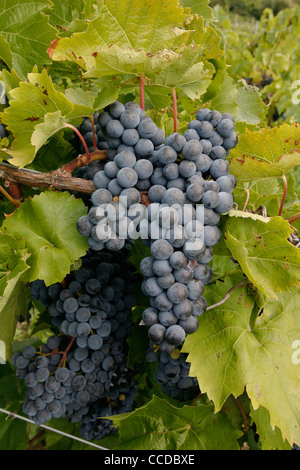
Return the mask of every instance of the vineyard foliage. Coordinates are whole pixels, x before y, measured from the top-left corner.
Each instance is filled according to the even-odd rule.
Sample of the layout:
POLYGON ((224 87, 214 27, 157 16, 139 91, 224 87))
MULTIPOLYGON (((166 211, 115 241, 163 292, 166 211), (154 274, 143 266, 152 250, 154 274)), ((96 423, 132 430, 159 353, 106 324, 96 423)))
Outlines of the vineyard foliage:
MULTIPOLYGON (((31 296, 30 283, 38 279, 49 285, 62 282, 67 274, 78 269, 89 247, 86 238, 77 232, 77 219, 87 214, 86 195, 75 194, 66 187, 58 190, 55 172, 51 183, 42 187, 35 185, 34 178, 64 168, 77 157, 73 128, 114 102, 144 101, 145 112, 168 136, 176 128, 182 135, 198 109, 206 107, 234 115, 239 142, 227 157, 231 172, 237 179, 234 195, 235 207, 221 218, 222 239, 214 248, 210 264, 214 276, 204 290, 209 308, 200 318, 198 330, 186 338, 182 348, 191 364, 190 376, 197 378, 201 394, 192 402, 182 403, 165 395, 154 379, 153 365, 144 362, 148 345, 147 328, 140 324, 142 312, 149 304, 138 283, 134 286, 137 302, 133 310, 134 326, 129 340, 128 367, 132 370, 139 387, 132 412, 110 417, 119 430, 99 443, 108 449, 204 450, 209 449, 290 449, 300 442, 300 314, 300 254, 299 250, 300 212, 300 60, 300 7, 284 9, 275 15, 271 9, 266 9, 259 20, 230 16, 218 5, 213 10, 208 1, 176 0, 102 0, 39 1, 7 0, 0 6, 0 79, 2 87, 0 120, 7 130, 0 143, 0 176, 14 167, 20 177, 29 173, 32 179, 28 185, 15 183, 7 187, 3 178, 1 187, 12 195, 9 199, 1 191, 0 210, 0 407, 21 415, 24 389, 11 362, 12 354, 29 344, 41 345, 53 331, 45 308, 31 296), (174 95, 177 101, 177 116, 175 110, 174 95), (229 290, 228 299, 221 303, 229 290)), ((0 414, 0 449, 24 449, 39 430, 36 426, 0 414)), ((40 445, 49 449, 89 449, 89 445, 46 431, 40 445)), ((136 241, 129 258, 138 273, 140 262, 147 254, 147 247, 136 241)), ((74 435, 79 435, 76 423, 52 419, 49 425, 74 435)))

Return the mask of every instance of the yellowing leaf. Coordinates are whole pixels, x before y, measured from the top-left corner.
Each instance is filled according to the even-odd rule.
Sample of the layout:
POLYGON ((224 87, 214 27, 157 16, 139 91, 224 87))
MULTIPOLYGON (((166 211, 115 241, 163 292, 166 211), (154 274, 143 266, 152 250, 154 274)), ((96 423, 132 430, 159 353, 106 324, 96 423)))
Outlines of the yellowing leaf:
MULTIPOLYGON (((230 393, 236 398, 246 391, 255 410, 261 405, 269 411, 271 426, 274 430, 276 425, 281 431, 283 439, 287 439, 289 443, 300 442, 300 408, 299 403, 300 375, 299 364, 293 361, 293 344, 300 338, 300 318, 297 314, 300 298, 300 288, 294 288, 288 293, 278 294, 279 300, 270 300, 264 303, 262 313, 255 318, 257 312, 254 307, 254 296, 245 283, 232 291, 226 302, 206 312, 200 317, 198 330, 187 337, 182 349, 189 354, 187 360, 191 362, 190 375, 197 377, 200 389, 214 402, 216 413, 220 410, 230 393)), ((227 277, 224 282, 217 281, 214 285, 206 285, 205 294, 209 305, 215 304, 224 298, 227 291, 235 285, 236 281, 227 277)))
POLYGON ((288 291, 294 286, 298 286, 300 278, 300 253, 298 249, 290 243, 287 239, 293 231, 288 222, 283 220, 281 217, 265 218, 261 216, 247 213, 245 217, 236 211, 231 211, 225 227, 225 243, 230 250, 234 258, 238 261, 241 268, 251 282, 264 294, 270 298, 278 298, 278 293, 288 291))
POLYGON ((296 123, 292 125, 283 123, 280 127, 251 132, 246 129, 245 134, 239 135, 239 141, 237 147, 231 150, 231 163, 230 161, 231 172, 238 178, 239 182, 253 181, 253 179, 259 179, 273 177, 279 177, 285 174, 296 166, 300 165, 300 125, 296 123))
MULTIPOLYGON (((36 126, 49 120, 46 116, 50 114, 53 122, 53 114, 58 113, 61 118, 57 120, 57 130, 61 129, 62 119, 75 125, 81 121, 82 117, 93 113, 93 109, 87 106, 75 104, 66 98, 62 92, 56 90, 50 76, 49 77, 44 69, 41 74, 37 73, 28 74, 28 82, 20 82, 20 87, 11 90, 10 94, 13 99, 10 101, 10 105, 1 114, 1 119, 14 138, 11 147, 6 152, 10 157, 10 163, 16 166, 22 167, 31 162, 34 158, 39 147, 36 143, 35 136, 31 142, 33 132, 36 126)), ((52 124, 51 131, 51 136, 56 131, 52 124)))
POLYGON ((70 60, 87 69, 86 63, 93 54, 99 53, 102 48, 107 48, 114 44, 124 49, 128 48, 138 51, 142 49, 149 53, 156 53, 163 48, 172 49, 173 42, 178 40, 178 36, 182 35, 182 45, 190 34, 184 31, 183 24, 186 17, 184 9, 178 5, 177 0, 163 0, 155 3, 151 0, 107 0, 103 5, 98 17, 88 23, 88 28, 85 32, 76 33, 70 38, 62 38, 54 43, 48 52, 54 60, 70 60))

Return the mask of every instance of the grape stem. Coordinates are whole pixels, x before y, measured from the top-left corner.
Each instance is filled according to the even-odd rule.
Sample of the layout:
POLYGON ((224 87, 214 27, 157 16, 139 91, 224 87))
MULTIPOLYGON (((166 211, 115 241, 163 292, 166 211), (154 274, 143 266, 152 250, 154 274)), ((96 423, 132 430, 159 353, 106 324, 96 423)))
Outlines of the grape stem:
POLYGON ((39 440, 45 433, 45 430, 43 429, 37 433, 31 440, 29 440, 27 448, 27 450, 32 449, 32 445, 33 445, 35 441, 39 440))
POLYGON ((299 219, 300 219, 300 213, 296 213, 295 215, 290 217, 290 218, 287 219, 289 223, 291 223, 299 219))
POLYGON ((221 305, 227 301, 229 297, 231 292, 242 285, 243 284, 248 280, 246 279, 244 279, 244 280, 234 286, 230 289, 228 290, 223 299, 216 303, 207 307, 206 311, 210 310, 216 307, 221 305))
POLYGON ((7 189, 7 190, 11 197, 15 200, 18 205, 22 202, 24 201, 24 197, 20 184, 14 182, 8 179, 6 180, 4 180, 4 185, 7 189))
POLYGON ((64 366, 66 361, 67 355, 69 351, 76 339, 77 338, 73 337, 72 338, 70 341, 70 342, 65 350, 65 351, 62 352, 62 357, 60 363, 59 363, 57 368, 64 366))
POLYGON ((178 119, 177 102, 176 89, 174 88, 172 88, 173 106, 174 124, 174 132, 177 132, 178 130, 178 119))
POLYGON ((90 118, 92 124, 93 140, 93 145, 95 153, 97 151, 96 136, 95 129, 94 118, 92 115, 90 118))
POLYGON ((144 76, 142 73, 140 76, 140 105, 142 110, 146 109, 145 108, 144 99, 144 76))
POLYGON ((192 401, 190 406, 195 406, 198 401, 201 397, 202 396, 202 392, 201 392, 192 400, 194 401, 192 401))
POLYGON ((90 153, 86 143, 81 133, 76 127, 71 124, 67 123, 65 123, 63 127, 68 128, 70 128, 77 134, 81 141, 83 145, 86 152, 86 156, 87 155, 89 159, 90 157, 90 153))
POLYGON ((278 215, 281 216, 282 214, 283 208, 287 193, 287 179, 285 175, 282 176, 282 177, 284 184, 284 191, 280 207, 278 215))
POLYGON ((62 355, 61 361, 60 362, 57 367, 58 368, 63 367, 61 366, 65 365, 66 358, 69 351, 76 339, 75 337, 72 337, 67 347, 64 351, 60 351, 54 350, 52 352, 46 353, 42 353, 41 350, 41 345, 40 348, 40 354, 43 356, 49 356, 58 354, 62 355))
POLYGON ((55 170, 60 173, 65 173, 65 172, 69 173, 69 175, 76 169, 83 166, 88 165, 91 161, 106 160, 107 158, 107 150, 97 150, 97 151, 87 154, 82 154, 78 156, 73 160, 64 165, 58 170, 55 170))
POLYGON ((235 397, 235 401, 242 415, 244 421, 244 425, 246 432, 249 432, 248 419, 246 415, 245 411, 242 406, 238 399, 238 398, 235 397))
POLYGON ((261 205, 255 212, 255 214, 259 214, 259 212, 262 212, 262 216, 265 217, 267 217, 267 210, 265 206, 263 205, 261 205))

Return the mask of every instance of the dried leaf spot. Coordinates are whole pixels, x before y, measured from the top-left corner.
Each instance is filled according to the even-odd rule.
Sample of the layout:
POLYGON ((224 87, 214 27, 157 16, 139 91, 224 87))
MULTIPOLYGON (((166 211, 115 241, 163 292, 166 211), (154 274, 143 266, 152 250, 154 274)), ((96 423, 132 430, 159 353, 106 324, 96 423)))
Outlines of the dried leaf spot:
POLYGON ((32 116, 27 118, 24 120, 32 121, 30 122, 38 121, 41 119, 38 117, 32 116))

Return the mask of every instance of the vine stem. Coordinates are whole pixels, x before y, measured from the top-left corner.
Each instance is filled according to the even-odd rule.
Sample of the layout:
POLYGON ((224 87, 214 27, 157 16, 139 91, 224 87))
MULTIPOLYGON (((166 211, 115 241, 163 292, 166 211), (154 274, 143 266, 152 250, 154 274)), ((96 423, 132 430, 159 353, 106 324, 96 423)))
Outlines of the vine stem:
POLYGON ((57 172, 58 173, 62 173, 66 172, 70 174, 76 169, 82 166, 83 166, 87 165, 93 161, 102 160, 106 160, 107 158, 107 150, 97 150, 97 151, 87 154, 82 154, 78 156, 73 160, 62 166, 59 170, 55 170, 53 173, 57 172))
POLYGON ((229 297, 231 292, 242 285, 243 284, 248 280, 246 279, 244 279, 244 280, 234 286, 230 289, 228 290, 223 299, 216 303, 207 307, 206 311, 210 310, 220 305, 221 305, 227 301, 229 297))
POLYGON ((174 120, 174 132, 177 132, 178 130, 178 117, 177 102, 176 89, 172 87, 173 106, 174 120))
POLYGON ((286 199, 287 191, 287 179, 285 175, 283 175, 282 178, 284 182, 284 191, 280 207, 278 215, 281 216, 282 214, 283 209, 285 200, 286 199))
POLYGON ((242 415, 244 421, 244 425, 246 432, 249 432, 248 421, 245 411, 242 406, 238 399, 239 398, 234 397, 235 399, 235 401, 242 415))
POLYGON ((27 450, 30 450, 31 449, 33 444, 34 444, 34 442, 41 438, 45 433, 45 430, 43 429, 41 430, 30 440, 29 440, 27 448, 27 450))
POLYGON ((194 401, 192 401, 190 406, 195 406, 197 402, 200 398, 202 396, 202 392, 201 392, 192 400, 194 401))
POLYGON ((300 212, 297 212, 297 214, 295 214, 288 218, 287 220, 289 224, 292 222, 296 222, 294 221, 300 219, 300 212))
POLYGON ((20 203, 20 202, 14 199, 0 184, 0 191, 13 205, 17 208, 19 207, 20 203))
MULTIPOLYGON (((86 180, 79 178, 75 178, 71 176, 72 172, 76 169, 86 165, 92 161, 105 160, 107 159, 107 150, 99 150, 90 154, 89 156, 85 154, 80 155, 73 160, 67 163, 58 169, 47 173, 40 172, 24 168, 25 169, 19 169, 7 163, 0 163, 0 176, 4 180, 9 180, 16 183, 35 188, 54 188, 60 190, 69 190, 81 192, 87 194, 92 194, 95 188, 93 181, 86 180)), ((14 201, 17 203, 20 201, 14 201)))
POLYGON ((265 206, 263 205, 261 205, 255 212, 255 214, 259 214, 259 212, 262 212, 262 216, 265 217, 267 217, 267 210, 265 206))
POLYGON ((142 110, 145 110, 144 95, 144 76, 142 73, 140 76, 140 105, 142 110))

